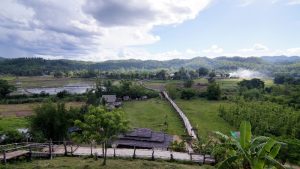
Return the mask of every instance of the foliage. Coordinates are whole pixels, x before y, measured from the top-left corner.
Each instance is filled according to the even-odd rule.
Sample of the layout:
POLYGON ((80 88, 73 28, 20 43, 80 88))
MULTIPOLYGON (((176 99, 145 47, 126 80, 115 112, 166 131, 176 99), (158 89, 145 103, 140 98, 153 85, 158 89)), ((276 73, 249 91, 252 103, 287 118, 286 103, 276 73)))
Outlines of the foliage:
POLYGON ((290 75, 278 74, 276 75, 275 75, 274 79, 274 83, 277 84, 289 84, 300 85, 300 79, 298 78, 296 78, 290 75))
POLYGON ((239 82, 238 85, 241 88, 252 89, 256 88, 257 89, 264 89, 265 85, 263 81, 259 79, 255 78, 254 79, 248 80, 244 80, 239 82))
POLYGON ((167 84, 166 87, 166 91, 167 91, 169 96, 171 97, 169 98, 176 99, 180 97, 180 92, 177 88, 176 85, 172 84, 167 84))
POLYGON ((237 165, 244 168, 258 169, 262 169, 274 167, 284 169, 285 167, 275 160, 275 156, 276 157, 283 143, 278 142, 271 138, 263 136, 252 138, 250 122, 242 121, 240 127, 240 138, 235 138, 229 137, 219 132, 215 133, 223 140, 222 144, 226 144, 229 150, 229 157, 224 160, 218 164, 218 168, 223 169, 232 168, 232 164, 237 165))
POLYGON ((174 140, 176 141, 172 142, 169 148, 174 151, 179 152, 185 152, 186 150, 186 148, 185 143, 186 145, 185 141, 180 141, 174 140))
POLYGON ((206 92, 208 100, 219 100, 221 96, 221 90, 219 84, 218 84, 214 82, 212 83, 210 83, 207 89, 207 94, 206 92))
POLYGON ((185 80, 184 83, 184 87, 187 88, 191 88, 194 83, 195 82, 191 79, 187 80, 185 80))
POLYGON ((79 118, 76 116, 80 116, 79 111, 78 109, 72 108, 69 110, 66 109, 64 103, 59 103, 55 104, 51 102, 47 102, 39 106, 34 109, 35 114, 31 117, 30 122, 30 127, 32 134, 40 137, 41 136, 48 140, 51 139, 56 141, 57 140, 62 140, 66 138, 67 136, 67 129, 73 125, 73 120, 79 118))
MULTIPOLYGON (((278 104, 266 101, 245 101, 242 99, 238 99, 235 104, 226 108, 220 107, 219 111, 219 115, 230 124, 236 127, 241 121, 246 120, 250 121, 253 127, 254 134, 259 135, 266 135, 279 137, 280 136, 289 138, 295 140, 295 142, 299 142, 300 134, 300 113, 291 108, 286 107, 278 104)), ((291 162, 295 162, 295 157, 300 157, 300 152, 295 151, 295 147, 299 148, 299 143, 291 145, 289 141, 287 141, 288 147, 287 152, 285 157, 280 156, 281 159, 286 158, 291 162)))
POLYGON ((0 129, 0 136, 3 136, 4 134, 5 138, 1 143, 1 137, 0 139, 0 143, 3 144, 15 143, 19 142, 26 141, 26 140, 25 136, 18 131, 14 129, 12 129, 10 130, 1 131, 0 129))
POLYGON ((196 91, 194 89, 188 88, 186 89, 182 89, 181 94, 181 99, 189 100, 194 97, 196 96, 196 91))
POLYGON ((233 126, 238 127, 238 125, 241 121, 246 120, 250 121, 253 127, 254 134, 263 135, 267 134, 277 136, 288 136, 294 138, 300 138, 300 113, 295 111, 291 108, 284 107, 275 103, 260 101, 246 101, 242 99, 237 99, 233 105, 226 108, 220 107, 219 111, 219 115, 233 126))
MULTIPOLYGON (((157 69, 174 70, 184 67, 187 69, 198 69, 199 67, 203 67, 220 71, 226 71, 235 70, 239 68, 249 69, 264 72, 270 72, 274 73, 282 72, 286 72, 293 75, 299 75, 299 59, 290 59, 292 58, 282 56, 281 60, 285 61, 273 61, 278 58, 272 57, 269 59, 262 57, 251 57, 247 58, 239 57, 220 57, 211 59, 204 57, 198 57, 190 59, 180 59, 165 61, 161 61, 149 60, 145 61, 139 60, 130 60, 108 61, 97 63, 93 62, 89 62, 66 60, 47 60, 40 58, 26 58, 4 59, 0 60, 0 74, 11 74, 19 76, 34 76, 49 75, 54 72, 61 71, 66 75, 74 77, 95 77, 96 74, 99 77, 104 77, 118 79, 144 79, 155 78, 153 74, 146 71, 153 71, 157 72, 157 69), (135 73, 137 69, 141 73, 135 73), (288 62, 287 60, 293 60, 288 62), (109 73, 105 71, 110 71, 109 73)), ((176 78, 181 78, 180 72, 176 78)))
POLYGON ((86 142, 91 143, 89 142, 95 141, 103 146, 104 158, 103 165, 107 164, 106 163, 106 157, 108 145, 109 142, 120 133, 128 130, 128 123, 125 119, 124 114, 125 113, 120 110, 115 109, 111 111, 108 111, 100 107, 96 107, 90 106, 88 109, 88 113, 84 115, 84 117, 82 121, 80 120, 76 120, 74 125, 78 127, 82 130, 82 134, 77 134, 77 139, 79 138, 82 142, 86 142))
POLYGON ((209 71, 208 69, 204 67, 200 67, 198 70, 198 73, 200 77, 202 77, 208 75, 209 71))
POLYGON ((14 89, 15 91, 15 87, 9 84, 7 80, 4 80, 0 79, 0 99, 2 99, 6 97, 7 95, 8 94, 12 92, 14 89))

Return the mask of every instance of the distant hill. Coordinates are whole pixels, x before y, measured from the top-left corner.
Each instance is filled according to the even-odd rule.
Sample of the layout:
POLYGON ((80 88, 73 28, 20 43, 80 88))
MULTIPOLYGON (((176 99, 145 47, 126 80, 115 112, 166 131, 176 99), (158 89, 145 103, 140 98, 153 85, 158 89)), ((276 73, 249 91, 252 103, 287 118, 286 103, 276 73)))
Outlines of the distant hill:
POLYGON ((285 56, 274 56, 252 57, 245 58, 236 56, 237 57, 219 57, 215 58, 197 57, 190 59, 176 59, 164 61, 150 60, 137 60, 133 59, 125 60, 112 60, 101 62, 89 62, 69 60, 47 60, 40 58, 22 58, 8 59, 0 58, 0 74, 11 74, 24 76, 27 75, 42 75, 57 71, 64 71, 89 70, 112 71, 112 70, 129 71, 139 70, 152 71, 163 69, 172 70, 177 70, 181 67, 184 67, 188 69, 197 69, 200 67, 205 67, 207 68, 226 72, 242 68, 245 69, 250 69, 267 73, 272 74, 280 72, 286 72, 300 74, 300 57, 298 56, 289 57, 285 56))
POLYGON ((263 60, 270 63, 285 63, 300 62, 300 57, 298 56, 263 56, 261 57, 262 59, 263 60))

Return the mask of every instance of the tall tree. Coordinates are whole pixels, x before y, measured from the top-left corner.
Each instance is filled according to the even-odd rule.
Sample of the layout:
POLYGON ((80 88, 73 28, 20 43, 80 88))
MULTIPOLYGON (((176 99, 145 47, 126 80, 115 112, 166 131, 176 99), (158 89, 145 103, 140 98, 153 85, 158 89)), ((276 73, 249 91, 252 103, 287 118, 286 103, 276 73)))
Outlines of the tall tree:
MULTIPOLYGON (((117 136, 117 134, 124 132, 128 130, 128 123, 124 116, 124 112, 120 111, 122 110, 115 109, 111 111, 106 110, 101 107, 96 107, 90 106, 86 115, 84 115, 84 120, 76 120, 75 122, 75 126, 79 127, 82 131, 81 135, 82 141, 90 141, 88 142, 94 141, 97 143, 102 144, 102 149, 104 157, 103 164, 103 165, 107 165, 106 164, 107 151, 108 143, 117 136)), ((77 137, 78 139, 78 134, 77 137)))
POLYGON ((5 96, 10 93, 14 90, 15 90, 15 87, 9 84, 7 80, 4 80, 0 79, 0 99, 5 98, 3 97, 7 97, 5 96))

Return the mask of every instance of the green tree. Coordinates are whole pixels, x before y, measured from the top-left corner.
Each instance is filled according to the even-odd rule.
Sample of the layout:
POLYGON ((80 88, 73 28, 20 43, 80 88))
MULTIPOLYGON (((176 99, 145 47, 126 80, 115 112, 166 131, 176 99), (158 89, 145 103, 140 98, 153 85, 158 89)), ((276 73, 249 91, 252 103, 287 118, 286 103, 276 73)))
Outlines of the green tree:
POLYGON ((191 88, 194 83, 195 82, 191 79, 187 79, 189 80, 185 80, 184 83, 184 87, 189 88, 191 88))
POLYGON ((181 98, 184 99, 189 100, 195 96, 196 96, 196 91, 194 89, 188 88, 187 89, 183 89, 181 93, 181 98))
POLYGON ((4 80, 0 79, 0 99, 5 98, 7 95, 8 94, 15 90, 15 87, 9 84, 7 80, 4 80))
POLYGON ((244 88, 242 87, 249 89, 255 89, 253 88, 260 89, 264 89, 265 86, 264 81, 260 80, 261 79, 253 78, 255 79, 248 80, 244 80, 238 83, 239 87, 244 88))
POLYGON ((123 111, 116 109, 109 111, 106 110, 101 107, 98 107, 90 106, 88 110, 88 113, 84 115, 84 120, 76 120, 74 125, 78 127, 82 130, 82 134, 78 134, 74 137, 81 139, 80 141, 85 142, 90 142, 94 141, 97 143, 102 144, 102 149, 104 157, 103 164, 104 165, 106 165, 107 150, 108 144, 111 141, 120 133, 124 132, 128 130, 128 121, 125 119, 123 111))
POLYGON ((237 164, 238 166, 242 166, 242 168, 257 169, 263 169, 275 167, 281 169, 285 169, 285 167, 275 160, 275 156, 276 157, 283 143, 281 143, 271 138, 263 136, 252 138, 251 130, 251 126, 250 122, 243 121, 240 126, 240 134, 239 138, 233 137, 229 137, 219 132, 214 132, 225 141, 226 146, 229 150, 230 156, 223 161, 219 163, 218 168, 223 169, 232 168, 232 164, 237 164))
POLYGON ((204 67, 200 67, 198 70, 199 76, 202 77, 208 75, 209 71, 208 69, 204 67))
POLYGON ((207 89, 207 98, 210 100, 219 100, 221 96, 221 90, 219 84, 218 84, 214 82, 212 83, 210 83, 207 89))
POLYGON ((47 139, 58 140, 62 140, 66 138, 67 136, 67 129, 72 126, 72 117, 77 119, 79 117, 74 117, 73 114, 75 110, 76 109, 72 109, 71 113, 65 108, 65 104, 61 103, 55 104, 51 102, 47 102, 39 106, 34 109, 35 114, 31 117, 30 121, 30 125, 31 131, 35 137, 35 135, 37 135, 43 137, 47 139))

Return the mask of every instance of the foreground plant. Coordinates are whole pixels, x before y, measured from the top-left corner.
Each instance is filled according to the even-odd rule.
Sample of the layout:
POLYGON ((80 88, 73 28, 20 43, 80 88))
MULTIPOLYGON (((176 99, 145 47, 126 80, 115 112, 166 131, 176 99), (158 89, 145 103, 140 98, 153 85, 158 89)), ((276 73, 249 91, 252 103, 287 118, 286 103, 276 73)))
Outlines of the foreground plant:
POLYGON ((246 169, 257 169, 274 168, 285 169, 285 167, 275 160, 275 156, 276 157, 283 143, 277 141, 271 138, 263 136, 252 138, 251 130, 251 126, 250 122, 243 121, 240 126, 240 137, 238 138, 233 137, 229 137, 219 132, 215 132, 223 143, 222 143, 228 150, 227 152, 229 155, 225 160, 219 163, 218 168, 221 169, 225 169, 232 168, 232 166, 237 166, 237 168, 241 168, 239 166, 246 169))

